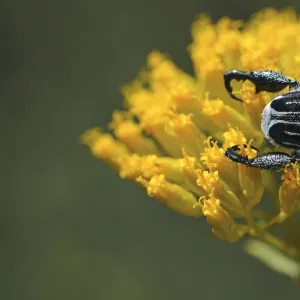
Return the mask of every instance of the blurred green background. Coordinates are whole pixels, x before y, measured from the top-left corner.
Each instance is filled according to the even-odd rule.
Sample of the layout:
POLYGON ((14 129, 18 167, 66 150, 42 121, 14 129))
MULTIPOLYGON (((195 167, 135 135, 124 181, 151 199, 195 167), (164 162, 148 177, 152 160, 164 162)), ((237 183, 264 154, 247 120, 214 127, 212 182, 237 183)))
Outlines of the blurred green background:
POLYGON ((196 15, 202 12, 209 12, 215 20, 224 15, 236 18, 246 18, 258 9, 270 5, 279 8, 294 6, 300 11, 299 0, 289 1, 154 0, 76 1, 67 0, 33 1, 12 0, 1 4, 1 67, 0 72, 2 157, 2 207, 1 211, 2 233, 1 299, 52 299, 109 299, 156 299, 299 299, 300 289, 286 278, 274 273, 243 253, 241 244, 230 245, 213 238, 209 227, 205 222, 179 216, 152 199, 131 182, 120 180, 117 174, 103 163, 92 157, 86 148, 77 143, 78 136, 86 129, 96 125, 103 127, 109 122, 112 110, 121 107, 120 84, 130 80, 143 64, 146 53, 154 48, 169 53, 179 66, 189 72, 193 70, 185 47, 190 43, 189 27, 196 15))

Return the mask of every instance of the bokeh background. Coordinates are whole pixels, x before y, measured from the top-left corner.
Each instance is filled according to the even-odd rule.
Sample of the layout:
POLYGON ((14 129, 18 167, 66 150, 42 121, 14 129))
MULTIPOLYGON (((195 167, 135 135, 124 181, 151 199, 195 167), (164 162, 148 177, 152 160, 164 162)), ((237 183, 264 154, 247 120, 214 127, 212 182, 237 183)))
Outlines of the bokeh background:
POLYGON ((92 300, 139 299, 299 299, 300 289, 288 279, 273 272, 242 252, 242 244, 230 245, 213 238, 205 222, 179 216, 149 197, 133 183, 120 180, 115 172, 103 163, 92 157, 86 148, 76 142, 78 137, 85 129, 95 125, 103 127, 109 122, 112 110, 122 106, 119 85, 133 78, 144 62, 145 55, 154 48, 169 53, 179 66, 189 72, 193 70, 185 47, 190 43, 189 27, 197 13, 208 12, 216 20, 225 14, 235 18, 246 18, 258 9, 270 5, 279 8, 293 6, 300 12, 300 1, 256 0, 247 1, 197 0, 116 0, 112 1, 30 0, 10 0, 2 3, 0 13, 1 54, 0 83, 1 106, 0 113, 2 193, 1 224, 2 233, 1 254, 1 299, 59 300, 80 299, 92 300))

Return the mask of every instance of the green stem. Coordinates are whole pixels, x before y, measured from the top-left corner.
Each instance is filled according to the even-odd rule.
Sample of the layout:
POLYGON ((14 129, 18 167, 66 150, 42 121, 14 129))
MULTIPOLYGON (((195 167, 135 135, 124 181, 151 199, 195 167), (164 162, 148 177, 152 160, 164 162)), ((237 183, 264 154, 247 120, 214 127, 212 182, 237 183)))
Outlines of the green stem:
POLYGON ((252 218, 251 214, 247 214, 246 219, 248 223, 249 227, 249 235, 253 237, 257 238, 275 247, 281 251, 298 260, 300 260, 300 255, 299 250, 295 247, 289 244, 278 238, 272 234, 266 231, 266 229, 270 227, 277 220, 277 221, 282 219, 282 216, 279 214, 276 216, 266 224, 268 226, 261 227, 256 224, 252 218))

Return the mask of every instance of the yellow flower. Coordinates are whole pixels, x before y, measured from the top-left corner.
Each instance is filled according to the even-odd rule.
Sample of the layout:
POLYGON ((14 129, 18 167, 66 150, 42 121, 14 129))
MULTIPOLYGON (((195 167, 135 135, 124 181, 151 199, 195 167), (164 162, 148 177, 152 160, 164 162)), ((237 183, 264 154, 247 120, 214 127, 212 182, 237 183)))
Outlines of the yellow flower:
POLYGON ((289 167, 291 168, 286 168, 282 176, 283 182, 281 186, 279 191, 280 209, 281 212, 287 215, 289 215, 297 211, 300 205, 300 182, 299 165, 297 164, 293 164, 289 167))
MULTIPOLYGON (((148 55, 146 67, 132 82, 122 87, 122 93, 124 97, 125 110, 115 112, 109 127, 111 134, 98 129, 91 129, 82 135, 81 141, 90 148, 92 154, 113 166, 119 173, 121 177, 130 179, 145 187, 148 194, 182 215, 197 217, 205 217, 212 227, 212 231, 221 239, 234 242, 242 238, 245 234, 262 239, 284 250, 284 242, 270 235, 269 229, 275 225, 279 226, 293 214, 299 212, 300 202, 300 178, 298 165, 287 166, 281 171, 282 177, 280 183, 276 172, 263 171, 232 162, 224 154, 226 149, 235 145, 240 145, 239 153, 251 159, 257 155, 257 151, 249 146, 254 145, 262 152, 271 151, 265 143, 260 127, 262 112, 267 103, 274 98, 274 94, 263 92, 256 94, 254 85, 248 81, 241 83, 233 82, 234 93, 244 99, 243 103, 235 101, 229 96, 224 86, 223 75, 228 70, 236 69, 247 71, 268 69, 280 71, 291 78, 300 79, 300 35, 300 24, 293 10, 278 11, 274 9, 266 9, 257 13, 246 23, 224 17, 214 25, 208 16, 200 16, 192 25, 192 42, 188 49, 194 66, 195 77, 184 72, 167 56, 155 50, 148 55), (273 204, 274 210, 265 213, 257 207, 263 197, 273 204)), ((286 253, 300 253, 293 250, 286 253)))
POLYGON ((232 217, 222 206, 220 200, 214 197, 213 193, 211 193, 209 198, 204 201, 202 208, 203 214, 206 218, 208 222, 212 227, 212 231, 221 239, 230 242, 235 242, 239 240, 247 231, 247 226, 242 225, 238 224, 234 221, 232 217))

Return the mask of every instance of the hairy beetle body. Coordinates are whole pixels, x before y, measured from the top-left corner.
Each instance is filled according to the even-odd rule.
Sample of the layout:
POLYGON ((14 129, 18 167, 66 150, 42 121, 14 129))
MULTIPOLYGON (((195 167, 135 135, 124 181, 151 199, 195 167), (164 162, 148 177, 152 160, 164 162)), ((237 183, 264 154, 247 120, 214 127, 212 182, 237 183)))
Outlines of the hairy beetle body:
POLYGON ((300 91, 295 91, 297 92, 292 92, 281 95, 273 99, 265 108, 262 115, 261 128, 267 140, 274 144, 275 144, 289 148, 300 148, 300 91))

